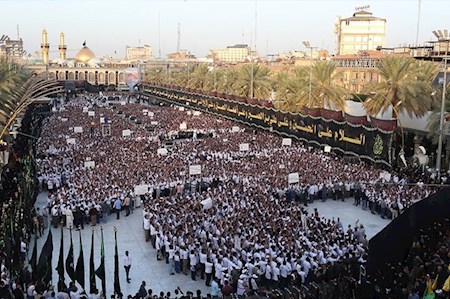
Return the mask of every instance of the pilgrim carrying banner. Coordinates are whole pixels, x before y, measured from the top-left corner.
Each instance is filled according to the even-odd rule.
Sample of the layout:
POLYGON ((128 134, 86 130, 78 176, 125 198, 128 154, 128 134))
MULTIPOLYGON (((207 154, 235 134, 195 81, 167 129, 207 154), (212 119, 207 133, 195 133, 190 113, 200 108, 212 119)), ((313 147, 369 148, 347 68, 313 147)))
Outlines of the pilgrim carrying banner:
POLYGON ((182 106, 189 106, 190 108, 218 115, 249 125, 254 126, 274 132, 288 138, 295 138, 321 147, 328 146, 333 150, 349 155, 353 155, 377 163, 390 165, 390 152, 393 130, 384 130, 360 124, 351 124, 344 120, 340 121, 325 118, 321 116, 314 116, 281 111, 271 108, 244 103, 197 93, 188 92, 184 90, 165 87, 144 85, 144 94, 182 106))

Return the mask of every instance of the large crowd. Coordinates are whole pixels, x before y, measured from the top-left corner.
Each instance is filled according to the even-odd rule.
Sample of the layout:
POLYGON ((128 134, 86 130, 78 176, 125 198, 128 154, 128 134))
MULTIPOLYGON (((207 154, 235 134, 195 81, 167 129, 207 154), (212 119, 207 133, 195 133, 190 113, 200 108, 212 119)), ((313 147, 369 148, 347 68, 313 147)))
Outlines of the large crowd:
POLYGON ((316 200, 347 200, 383 217, 395 218, 412 204, 434 192, 436 187, 430 187, 403 172, 386 171, 361 161, 348 161, 337 155, 314 148, 293 140, 291 146, 283 145, 281 137, 222 119, 173 106, 109 103, 106 99, 80 96, 65 104, 60 111, 45 119, 37 146, 38 178, 41 188, 49 191, 49 200, 44 212, 38 212, 37 219, 49 216, 55 227, 62 223, 69 228, 82 229, 88 221, 93 225, 114 213, 119 218, 123 209, 128 216, 134 205, 142 205, 144 237, 156 251, 155 258, 168 262, 168 274, 189 274, 193 280, 205 278, 205 284, 212 287, 211 297, 256 296, 262 290, 281 290, 291 287, 309 286, 310 293, 317 287, 325 298, 349 298, 353 286, 360 278, 360 267, 366 263, 368 248, 364 225, 359 223, 345 227, 339 219, 326 219, 316 210, 309 212, 303 207, 316 200), (288 174, 299 172, 299 181, 288 185, 288 174), (201 174, 190 175, 190 168, 194 165, 201 165, 201 174), (246 142, 250 149, 243 151, 239 146, 246 142), (135 186, 145 186, 145 192, 136 191, 135 186), (163 147, 167 148, 167 153, 159 151, 163 147))

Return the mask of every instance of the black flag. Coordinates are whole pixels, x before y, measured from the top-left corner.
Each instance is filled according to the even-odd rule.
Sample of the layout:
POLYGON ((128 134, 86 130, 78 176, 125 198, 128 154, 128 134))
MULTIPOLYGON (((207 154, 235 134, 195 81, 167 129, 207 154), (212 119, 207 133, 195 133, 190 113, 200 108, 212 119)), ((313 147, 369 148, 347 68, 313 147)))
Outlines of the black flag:
POLYGON ((116 295, 121 296, 121 292, 119 276, 119 260, 118 256, 117 237, 117 230, 118 229, 114 228, 115 236, 115 247, 114 266, 114 291, 116 295))
POLYGON ((105 260, 104 243, 103 232, 103 228, 101 228, 101 261, 100 265, 96 271, 95 272, 96 275, 101 279, 102 283, 102 292, 103 296, 102 297, 106 298, 106 290, 105 271, 105 260))
POLYGON ((33 278, 36 282, 37 278, 37 235, 36 233, 34 240, 34 245, 31 258, 30 260, 30 264, 32 269, 33 278))
POLYGON ((83 45, 84 48, 86 45, 86 41, 84 41, 82 45, 83 45))
POLYGON ((37 277, 40 281, 44 283, 45 286, 48 286, 52 279, 52 260, 53 244, 51 228, 49 228, 49 231, 47 239, 42 248, 42 249, 37 267, 37 277))
POLYGON ((61 226, 61 232, 60 249, 58 263, 56 269, 59 276, 58 281, 58 291, 62 292, 66 291, 67 287, 65 283, 64 272, 64 253, 63 230, 63 226, 61 226))
POLYGON ((76 266, 75 275, 76 281, 79 283, 83 290, 85 290, 85 276, 84 259, 82 243, 81 232, 81 230, 79 234, 80 244, 80 251, 76 266))
POLYGON ((94 290, 96 290, 96 279, 95 274, 94 255, 94 229, 92 229, 91 242, 90 262, 89 266, 90 286, 90 293, 93 294, 94 294, 94 290))
POLYGON ((73 244, 72 235, 72 231, 70 227, 70 246, 68 255, 65 262, 66 270, 66 271, 72 282, 75 282, 75 278, 74 261, 73 244))

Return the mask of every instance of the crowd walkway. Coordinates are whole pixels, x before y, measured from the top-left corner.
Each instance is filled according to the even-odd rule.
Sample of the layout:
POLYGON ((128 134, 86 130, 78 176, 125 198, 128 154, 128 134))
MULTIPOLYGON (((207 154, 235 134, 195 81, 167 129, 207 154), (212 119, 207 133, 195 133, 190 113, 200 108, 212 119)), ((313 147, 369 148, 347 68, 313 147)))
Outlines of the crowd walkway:
MULTIPOLYGON (((138 291, 142 280, 146 281, 147 289, 152 289, 154 294, 170 291, 172 294, 178 286, 183 292, 201 290, 203 294, 210 293, 210 288, 206 286, 204 280, 191 281, 190 275, 177 274, 173 276, 169 275, 169 266, 163 261, 157 261, 156 252, 149 243, 145 242, 142 226, 142 209, 138 208, 128 217, 124 217, 126 213, 122 212, 120 220, 116 220, 116 214, 109 215, 106 223, 100 223, 94 227, 94 253, 95 267, 100 266, 101 227, 103 227, 105 246, 106 278, 107 296, 113 295, 114 267, 114 227, 117 227, 119 258, 119 271, 122 293, 126 296, 130 294, 134 295, 138 291), (122 261, 126 249, 132 258, 132 265, 130 273, 131 281, 127 284, 122 261)), ((340 219, 345 229, 349 225, 354 226, 357 220, 365 226, 368 240, 386 226, 390 221, 379 217, 352 205, 354 199, 347 199, 346 202, 329 200, 325 202, 316 201, 308 206, 309 212, 313 212, 316 207, 321 217, 340 219)), ((84 229, 80 231, 82 239, 86 273, 85 274, 87 292, 89 289, 89 263, 91 243, 91 225, 85 225, 84 229)), ((53 269, 57 266, 61 236, 61 230, 52 228, 53 240, 53 269)), ((70 245, 69 231, 65 226, 63 230, 64 238, 64 261, 67 256, 70 245)), ((76 262, 79 252, 79 231, 73 230, 74 256, 76 262)), ((37 198, 36 206, 41 208, 47 203, 47 193, 42 191, 37 198)), ((47 237, 48 230, 46 230, 45 235, 38 239, 38 254, 47 237)), ((56 285, 58 277, 55 269, 52 279, 54 285, 56 285)), ((101 289, 101 282, 97 277, 97 288, 101 289)), ((66 274, 66 284, 70 283, 69 278, 66 274)), ((29 251, 31 257, 32 244, 29 251)))

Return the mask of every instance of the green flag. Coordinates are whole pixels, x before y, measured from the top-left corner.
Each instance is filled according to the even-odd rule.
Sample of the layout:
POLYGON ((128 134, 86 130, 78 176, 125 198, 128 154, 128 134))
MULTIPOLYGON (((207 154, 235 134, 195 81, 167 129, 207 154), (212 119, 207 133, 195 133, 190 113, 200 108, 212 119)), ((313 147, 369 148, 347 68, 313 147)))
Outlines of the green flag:
POLYGON ((65 283, 64 272, 64 253, 63 230, 63 226, 61 226, 61 231, 60 248, 58 264, 56 268, 57 272, 59 276, 58 281, 58 291, 66 291, 67 287, 65 283))
POLYGON ((90 262, 89 267, 90 287, 90 293, 93 294, 96 289, 96 279, 95 274, 94 255, 94 229, 92 229, 91 242, 90 262))
POLYGON ((73 244, 72 235, 72 231, 70 228, 70 246, 68 255, 65 262, 66 270, 66 271, 72 282, 75 282, 75 278, 74 261, 73 244))
POLYGON ((80 247, 80 251, 76 266, 75 273, 75 277, 76 281, 80 284, 83 290, 85 290, 85 275, 84 260, 83 249, 82 244, 81 231, 79 231, 80 247))
POLYGON ((103 228, 101 228, 101 260, 100 265, 95 272, 96 275, 101 279, 102 283, 102 289, 103 297, 107 298, 106 297, 106 289, 105 270, 105 260, 104 243, 103 232, 103 228))
POLYGON ((119 275, 119 260, 118 256, 117 237, 117 231, 115 228, 115 247, 114 266, 114 291, 116 295, 120 296, 121 292, 120 282, 119 275))

